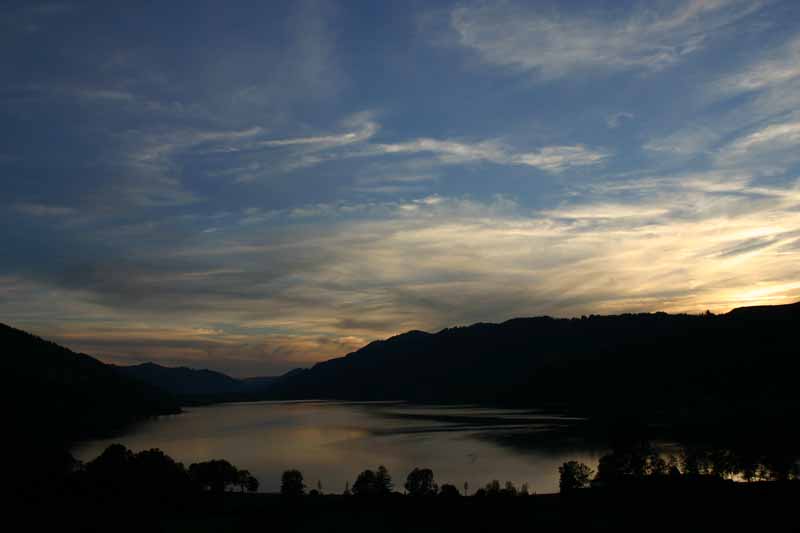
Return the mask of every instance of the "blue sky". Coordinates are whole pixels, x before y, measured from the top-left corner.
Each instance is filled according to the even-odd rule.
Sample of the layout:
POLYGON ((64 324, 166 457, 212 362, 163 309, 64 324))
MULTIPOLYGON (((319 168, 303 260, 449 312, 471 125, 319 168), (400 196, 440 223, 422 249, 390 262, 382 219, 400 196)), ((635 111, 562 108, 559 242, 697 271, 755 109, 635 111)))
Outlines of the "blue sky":
POLYGON ((4 2, 0 8, 0 51, 5 73, 0 86, 0 320, 119 364, 149 360, 222 370, 237 375, 271 374, 346 353, 370 341, 410 329, 436 330, 446 326, 540 314, 560 316, 635 311, 723 311, 738 306, 800 300, 800 4, 792 1, 685 0, 666 2, 202 2, 182 3, 4 2))

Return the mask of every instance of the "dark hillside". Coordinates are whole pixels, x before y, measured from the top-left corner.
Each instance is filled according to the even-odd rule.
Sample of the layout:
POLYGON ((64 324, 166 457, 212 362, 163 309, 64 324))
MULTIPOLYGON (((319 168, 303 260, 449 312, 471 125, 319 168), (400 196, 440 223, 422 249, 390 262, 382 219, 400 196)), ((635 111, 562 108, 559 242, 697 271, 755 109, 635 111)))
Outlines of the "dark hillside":
POLYGON ((0 368, 5 380, 4 389, 13 406, 12 418, 16 428, 32 438, 43 436, 51 443, 105 433, 131 422, 150 416, 179 412, 178 405, 171 396, 152 386, 123 375, 112 366, 22 331, 0 324, 0 343, 3 347, 3 356, 0 368))
POLYGON ((326 361, 273 387, 273 395, 282 398, 330 398, 368 400, 400 399, 439 402, 484 402, 524 405, 557 405, 595 415, 612 417, 633 416, 674 423, 731 420, 754 416, 762 420, 783 420, 799 411, 800 401, 794 391, 800 365, 796 336, 800 323, 800 303, 784 306, 740 308, 723 315, 632 314, 564 319, 545 317, 513 319, 500 324, 479 324, 442 330, 437 333, 411 332, 371 344, 344 357, 326 361))

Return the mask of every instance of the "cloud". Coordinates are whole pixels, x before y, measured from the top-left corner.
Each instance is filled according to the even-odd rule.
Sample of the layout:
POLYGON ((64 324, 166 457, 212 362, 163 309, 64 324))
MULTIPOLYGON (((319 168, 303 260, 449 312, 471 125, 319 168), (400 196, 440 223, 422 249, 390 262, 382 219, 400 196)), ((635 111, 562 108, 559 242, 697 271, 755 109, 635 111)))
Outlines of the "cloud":
POLYGON ((772 50, 762 54, 760 58, 748 64, 745 68, 716 80, 706 87, 706 91, 716 96, 733 96, 742 93, 765 90, 800 78, 800 37, 795 36, 787 42, 772 50))
POLYGON ((76 328, 69 326, 60 326, 49 332, 49 337, 59 343, 81 352, 90 353, 110 363, 128 365, 152 361, 154 352, 158 351, 158 363, 166 365, 212 369, 243 377, 262 375, 279 375, 292 368, 309 366, 321 358, 329 358, 353 351, 365 344, 365 339, 351 336, 300 336, 261 334, 244 331, 230 332, 220 330, 185 327, 130 327, 114 324, 102 324, 88 327, 76 328))
POLYGON ((677 63, 703 47, 705 42, 734 22, 759 9, 762 2, 735 0, 687 0, 667 9, 659 9, 651 4, 629 11, 622 8, 582 15, 505 2, 470 4, 452 9, 449 20, 460 45, 476 52, 483 61, 489 64, 516 69, 533 74, 537 79, 546 80, 558 79, 579 72, 613 72, 639 70, 648 71, 664 69, 677 63))
POLYGON ((256 126, 240 130, 221 131, 196 129, 179 129, 157 132, 130 130, 122 135, 122 145, 106 164, 117 168, 121 166, 124 172, 119 178, 120 183, 114 183, 115 195, 117 191, 122 191, 126 202, 138 206, 171 206, 191 204, 201 200, 196 194, 186 188, 180 166, 176 161, 177 157, 198 151, 235 150, 233 143, 243 143, 264 133, 264 128, 256 126))
MULTIPOLYGON (((470 142, 446 139, 420 138, 390 143, 377 143, 373 141, 381 127, 374 119, 374 113, 366 111, 354 114, 342 121, 343 132, 332 134, 264 139, 256 139, 231 145, 221 145, 211 150, 224 153, 246 152, 251 153, 273 150, 285 150, 284 154, 276 153, 279 163, 271 165, 285 172, 318 165, 331 161, 405 155, 426 154, 434 155, 438 164, 450 165, 485 162, 503 165, 518 165, 534 167, 547 172, 558 173, 576 167, 592 166, 602 164, 610 155, 607 151, 578 144, 562 146, 545 146, 529 152, 516 150, 497 140, 470 142)), ((385 188, 390 186, 393 190, 410 189, 409 183, 430 180, 430 175, 422 174, 398 175, 396 170, 382 180, 395 183, 379 186, 385 188)), ((245 168, 234 169, 239 183, 255 181, 261 165, 257 163, 245 168)), ((159 151, 171 151, 173 143, 165 143, 158 146, 159 151)), ((362 184, 359 189, 365 192, 371 187, 362 184)), ((372 189, 379 192, 379 187, 372 185, 372 189)))
POLYGON ((258 147, 315 146, 321 149, 338 147, 367 141, 376 134, 379 128, 378 124, 372 120, 372 113, 366 112, 362 112, 350 117, 344 121, 345 126, 357 128, 353 131, 348 131, 340 134, 330 135, 276 139, 261 141, 250 147, 258 147))
POLYGON ((607 126, 611 129, 615 129, 623 124, 627 120, 631 120, 635 118, 635 114, 628 112, 619 112, 611 114, 607 117, 606 122, 607 126))
MULTIPOLYGON (((253 374, 260 368, 275 372, 349 351, 364 342, 414 328, 433 330, 450 325, 544 313, 568 317, 589 312, 616 312, 659 309, 678 311, 710 309, 720 311, 751 303, 786 302, 800 297, 800 284, 791 281, 800 276, 800 182, 786 187, 763 187, 744 172, 719 171, 573 186, 561 207, 533 211, 504 196, 487 201, 431 195, 404 202, 312 204, 272 213, 268 219, 257 220, 263 210, 249 210, 241 216, 257 218, 245 225, 235 216, 207 218, 218 231, 158 242, 138 242, 110 253, 102 262, 90 259, 52 275, 24 273, 0 282, 0 317, 45 333, 55 316, 67 316, 75 337, 59 333, 71 345, 111 357, 155 357, 253 374), (53 317, 40 312, 46 301, 53 317), (127 325, 118 336, 107 331, 127 325)), ((108 243, 121 242, 111 231, 108 243)))
POLYGON ((769 124, 747 134, 738 137, 721 147, 715 154, 714 161, 717 166, 726 167, 752 168, 763 174, 780 174, 786 171, 788 167, 800 160, 800 120, 787 121, 769 124))
POLYGON ((643 147, 650 152, 660 152, 667 158, 708 155, 713 165, 729 166, 733 164, 760 165, 766 173, 780 173, 796 160, 786 148, 795 144, 792 124, 798 120, 797 110, 800 106, 800 71, 796 66, 800 60, 800 37, 791 36, 781 44, 765 51, 759 49, 749 61, 737 61, 737 67, 724 74, 711 73, 711 80, 699 86, 697 97, 700 104, 706 106, 701 120, 693 120, 673 132, 650 139, 643 147), (741 97, 732 106, 730 97, 741 97), (719 106, 727 99, 727 105, 719 106))
POLYGON ((797 125, 800 119, 797 110, 800 105, 800 70, 796 66, 800 60, 800 38, 794 35, 780 45, 766 51, 760 51, 749 61, 725 74, 713 76, 713 80, 700 86, 700 103, 716 107, 711 112, 707 112, 701 121, 694 121, 671 133, 650 140, 642 146, 650 152, 663 152, 667 157, 708 155, 712 166, 727 168, 739 165, 752 169, 760 169, 760 174, 781 174, 799 160, 794 151, 798 144, 797 125), (719 106, 722 101, 734 96, 742 97, 735 105, 719 106))
POLYGON ((516 152, 497 141, 485 141, 473 143, 425 138, 420 138, 412 141, 374 145, 374 153, 387 155, 400 154, 431 153, 437 155, 443 164, 461 164, 469 162, 483 161, 497 164, 530 166, 549 172, 557 173, 572 167, 598 165, 608 158, 609 154, 600 150, 588 148, 582 145, 562 146, 546 146, 531 152, 516 152))
POLYGON ((692 125, 683 128, 675 132, 659 138, 652 139, 644 144, 643 149, 653 152, 663 152, 671 156, 689 156, 709 151, 713 145, 720 140, 721 134, 710 127, 698 125, 692 125))
POLYGON ((77 213, 76 209, 69 207, 52 205, 25 203, 20 203, 15 205, 15 209, 19 212, 28 215, 38 217, 63 217, 72 215, 77 213))

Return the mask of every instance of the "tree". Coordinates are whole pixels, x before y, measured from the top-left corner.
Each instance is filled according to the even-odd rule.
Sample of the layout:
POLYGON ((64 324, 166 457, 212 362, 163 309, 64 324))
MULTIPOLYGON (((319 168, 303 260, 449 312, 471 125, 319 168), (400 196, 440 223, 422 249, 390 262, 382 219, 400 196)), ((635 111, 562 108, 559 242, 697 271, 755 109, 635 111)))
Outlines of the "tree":
POLYGON ((559 483, 560 492, 564 493, 581 488, 587 487, 593 474, 593 470, 585 464, 575 461, 567 461, 559 469, 560 478, 559 483))
POLYGON ((501 488, 499 480, 493 480, 484 487, 484 491, 487 496, 497 496, 501 494, 501 488))
POLYGON ((109 493, 122 492, 130 488, 129 483, 132 471, 133 453, 121 444, 111 444, 98 457, 86 464, 85 470, 90 482, 109 493))
POLYGON ((392 479, 385 466, 382 465, 378 467, 377 471, 373 471, 368 469, 360 473, 352 487, 352 491, 355 495, 364 496, 381 496, 391 494, 393 488, 392 479))
POLYGON ((597 479, 605 482, 612 483, 626 478, 631 479, 640 479, 650 476, 667 474, 668 470, 667 464, 654 447, 646 440, 632 440, 632 441, 619 443, 615 446, 612 452, 601 457, 599 461, 597 479))
POLYGON ((377 490, 379 494, 384 495, 391 494, 393 487, 392 479, 385 466, 380 465, 376 473, 376 478, 377 490))
POLYGON ((128 482, 134 490, 158 498, 171 494, 176 494, 188 490, 191 484, 188 473, 182 464, 175 461, 159 449, 152 449, 139 452, 131 457, 131 478, 128 482))
POLYGON ((239 471, 226 460, 213 460, 190 465, 189 470, 190 478, 198 484, 204 489, 216 493, 224 492, 228 486, 236 485, 239 481, 239 471))
POLYGON ((434 481, 434 476, 432 470, 427 468, 415 468, 408 474, 405 486, 405 488, 411 496, 423 496, 436 495, 438 488, 434 481))
POLYGON ((446 497, 457 497, 461 496, 458 490, 454 485, 450 484, 443 484, 439 491, 439 496, 446 497))
POLYGON ((246 490, 249 492, 256 492, 259 486, 259 482, 256 478, 252 476, 248 470, 238 470, 238 476, 237 483, 239 486, 242 493, 246 490))
POLYGON ((367 469, 359 474, 352 487, 353 494, 357 496, 375 496, 380 494, 377 475, 374 471, 367 469))
POLYGON ((257 478, 253 476, 248 476, 248 477, 245 483, 245 489, 249 492, 257 492, 260 484, 257 478))
POLYGON ((518 493, 517 489, 511 481, 506 481, 504 488, 500 490, 502 496, 516 496, 518 493))
POLYGON ((282 475, 281 488, 281 494, 285 496, 294 497, 304 496, 305 492, 305 487, 302 474, 299 470, 293 469, 285 471, 282 475))

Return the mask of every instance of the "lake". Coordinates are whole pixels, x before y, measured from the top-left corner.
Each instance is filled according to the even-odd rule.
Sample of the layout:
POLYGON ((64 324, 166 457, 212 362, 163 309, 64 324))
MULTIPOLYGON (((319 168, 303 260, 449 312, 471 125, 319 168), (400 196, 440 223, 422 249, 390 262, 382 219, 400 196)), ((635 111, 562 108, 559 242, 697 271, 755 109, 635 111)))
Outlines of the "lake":
POLYGON ((494 479, 513 482, 518 486, 527 481, 532 492, 545 493, 558 491, 558 467, 567 460, 579 460, 595 468, 599 458, 605 450, 588 445, 579 438, 563 439, 564 432, 581 420, 536 410, 502 409, 471 406, 430 406, 391 402, 354 403, 350 402, 304 401, 235 403, 187 408, 183 414, 161 417, 134 425, 127 433, 112 439, 89 441, 80 444, 72 451, 76 458, 85 461, 95 458, 111 443, 118 442, 135 451, 157 447, 184 464, 212 459, 226 459, 239 468, 248 470, 261 482, 260 491, 278 492, 282 471, 295 468, 301 471, 309 488, 315 488, 320 481, 324 492, 341 494, 347 481, 352 484, 359 472, 385 464, 393 478, 396 490, 401 490, 407 474, 415 467, 432 468, 437 483, 452 483, 462 490, 467 481, 470 494, 494 479))

